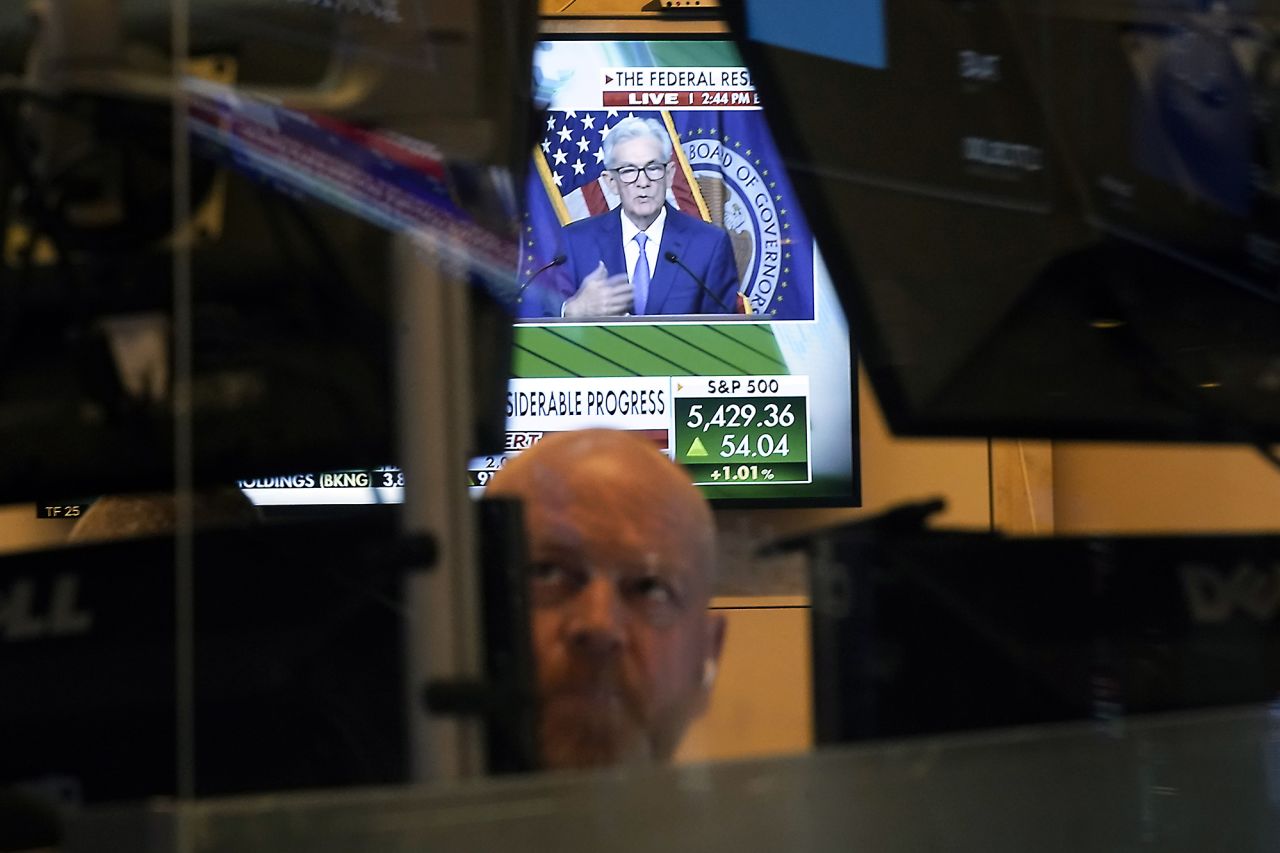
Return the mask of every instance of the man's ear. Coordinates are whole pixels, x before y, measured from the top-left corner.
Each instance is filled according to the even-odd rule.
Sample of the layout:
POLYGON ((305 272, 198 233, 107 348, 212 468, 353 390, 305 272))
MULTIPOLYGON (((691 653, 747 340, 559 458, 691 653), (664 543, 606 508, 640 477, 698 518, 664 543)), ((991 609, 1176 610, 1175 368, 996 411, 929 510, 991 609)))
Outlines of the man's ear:
POLYGON ((601 174, 604 178, 609 189, 614 195, 620 195, 620 188, 615 174, 607 169, 603 169, 601 174))
POLYGON ((721 658, 726 630, 726 619, 723 613, 717 612, 710 612, 707 618, 707 629, 708 633, 705 660, 710 663, 713 667, 717 667, 721 658))
POLYGON ((718 671, 719 661, 722 653, 726 627, 726 622, 724 614, 712 611, 707 614, 705 626, 707 631, 704 657, 698 671, 698 689, 692 694, 693 704, 689 719, 698 718, 707 711, 718 671))

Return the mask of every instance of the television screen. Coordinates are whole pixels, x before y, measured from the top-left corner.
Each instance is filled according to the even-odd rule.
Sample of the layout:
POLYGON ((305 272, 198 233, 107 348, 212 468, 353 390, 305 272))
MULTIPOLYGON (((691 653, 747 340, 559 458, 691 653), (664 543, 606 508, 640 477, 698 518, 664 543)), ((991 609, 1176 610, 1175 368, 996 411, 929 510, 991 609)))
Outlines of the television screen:
POLYGON ((814 556, 812 578, 815 739, 824 744, 1077 720, 1107 724, 1132 715, 1275 702, 1280 651, 1275 599, 1270 582, 1280 540, 1273 536, 1138 536, 1009 538, 984 533, 920 530, 871 524, 825 532, 805 545, 814 556))
POLYGON ((191 663, 181 665, 172 537, 154 536, 9 555, 0 561, 0 588, 14 592, 0 674, 6 684, 21 685, 21 701, 0 702, 0 722, 24 736, 6 747, 0 785, 23 787, 73 806, 175 795, 185 773, 198 796, 296 788, 403 783, 409 776, 411 711, 405 700, 405 569, 383 558, 397 528, 384 517, 251 528, 206 529, 195 535, 193 575, 197 591, 191 614, 191 663), (177 746, 182 719, 193 719, 194 758, 184 765, 177 746), (194 712, 190 718, 181 709, 180 686, 188 676, 194 712))
POLYGON ((744 49, 799 195, 825 248, 859 341, 864 362, 894 431, 912 434, 1264 442, 1280 435, 1280 307, 1275 282, 1280 260, 1275 202, 1275 48, 1280 19, 1262 3, 1020 3, 814 2, 806 15, 763 1, 735 4, 744 49))
MULTIPOLYGON (((252 0, 204 0, 192 6, 181 96, 172 90, 170 23, 165 4, 126 4, 89 21, 64 4, 51 4, 38 25, 20 31, 12 17, 0 16, 0 62, 27 72, 0 121, 4 166, 16 182, 3 210, 9 234, 0 340, 8 355, 0 372, 0 435, 16 452, 0 462, 0 500, 32 500, 173 487, 178 411, 190 414, 190 464, 195 482, 205 485, 349 465, 371 470, 397 460, 393 396, 399 282, 429 253, 451 262, 478 305, 511 288, 515 225, 514 182, 528 147, 532 4, 477 0, 441 9, 425 0, 382 4, 283 4, 252 0), (175 96, 187 111, 175 146, 175 96), (191 222, 175 217, 175 204, 188 197, 191 222), (176 281, 190 279, 189 304, 176 281), (420 254, 397 251, 411 240, 420 254)), ((498 425, 507 368, 505 333, 479 308, 488 336, 471 387, 482 415, 498 425)))
POLYGON ((535 49, 535 98, 547 106, 526 180, 512 379, 507 393, 507 444, 471 464, 471 486, 481 487, 503 461, 551 432, 598 426, 641 432, 685 467, 709 498, 718 502, 856 504, 859 493, 853 359, 847 323, 810 227, 765 122, 760 99, 735 45, 725 40, 688 39, 564 40, 546 40, 535 49), (643 297, 637 289, 639 250, 627 255, 622 236, 635 210, 643 217, 661 209, 661 244, 646 250, 643 297), (614 304, 581 308, 592 275, 615 283, 614 304), (652 140, 654 128, 671 143, 648 162, 624 162, 628 148, 652 140), (625 137, 608 156, 606 138, 621 124, 625 137))
MULTIPOLYGON (((535 100, 546 107, 525 182, 519 270, 505 300, 517 318, 504 443, 470 462, 466 477, 475 495, 508 458, 550 433, 595 426, 639 431, 684 466, 710 499, 721 505, 854 505, 860 501, 855 377, 849 329, 832 281, 767 127, 751 75, 731 41, 667 38, 618 40, 548 39, 537 46, 534 64, 535 100), (621 227, 621 197, 605 161, 604 139, 620 121, 653 122, 671 142, 669 177, 663 173, 664 237, 652 251, 647 307, 640 311, 626 281, 624 303, 581 318, 565 307, 597 262, 609 275, 627 277, 621 237, 600 249, 595 237, 568 243, 597 223, 621 227)), ((403 473, 393 467, 245 480, 239 484, 259 505, 392 504, 402 499, 403 473)), ((638 174, 622 188, 648 191, 656 183, 638 174)))

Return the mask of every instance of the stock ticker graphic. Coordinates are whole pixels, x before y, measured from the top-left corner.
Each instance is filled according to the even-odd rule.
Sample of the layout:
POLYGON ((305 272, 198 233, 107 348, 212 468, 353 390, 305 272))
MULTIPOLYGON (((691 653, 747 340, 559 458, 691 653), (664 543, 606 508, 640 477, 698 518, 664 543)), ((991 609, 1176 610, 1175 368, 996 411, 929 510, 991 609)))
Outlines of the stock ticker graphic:
MULTIPOLYGON (((688 469, 696 485, 809 483, 813 479, 809 454, 809 377, 764 374, 752 376, 671 376, 557 379, 515 379, 508 395, 508 452, 520 452, 550 432, 602 426, 631 430, 646 437, 688 469)), ((506 459, 502 454, 476 460, 470 472, 470 486, 483 486, 506 459)))
POLYGON ((808 451, 808 382, 805 376, 772 377, 709 377, 675 383, 675 459, 691 470, 695 483, 709 485, 748 482, 809 482, 811 478, 808 451))
MULTIPOLYGON (((741 376, 634 377, 513 380, 508 395, 508 425, 506 445, 501 451, 471 460, 466 473, 468 488, 483 488, 508 459, 551 433, 591 427, 613 427, 639 433, 685 467, 697 486, 806 484, 812 482, 808 377, 792 375, 741 376)), ((237 483, 258 505, 401 503, 405 472, 389 466, 373 469, 259 478, 237 483)))

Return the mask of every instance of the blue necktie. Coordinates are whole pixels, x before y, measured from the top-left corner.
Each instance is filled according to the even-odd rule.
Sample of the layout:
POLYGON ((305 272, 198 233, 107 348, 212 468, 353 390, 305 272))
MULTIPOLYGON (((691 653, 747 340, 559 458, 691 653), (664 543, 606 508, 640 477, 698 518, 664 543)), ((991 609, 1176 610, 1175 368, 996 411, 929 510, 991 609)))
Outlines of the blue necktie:
POLYGON ((638 232, 634 238, 639 247, 639 256, 633 271, 632 282, 634 293, 633 300, 634 314, 642 316, 645 312, 649 291, 651 276, 651 272, 645 249, 648 236, 643 232, 638 232))

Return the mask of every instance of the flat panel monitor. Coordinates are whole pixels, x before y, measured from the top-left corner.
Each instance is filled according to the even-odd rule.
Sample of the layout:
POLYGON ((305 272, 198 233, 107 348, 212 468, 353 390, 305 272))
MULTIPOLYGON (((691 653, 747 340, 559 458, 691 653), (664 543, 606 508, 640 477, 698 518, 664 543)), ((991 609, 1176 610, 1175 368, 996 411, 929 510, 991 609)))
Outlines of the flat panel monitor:
POLYGON ((0 718, 5 730, 23 733, 6 744, 0 786, 16 785, 71 805, 175 796, 184 777, 198 797, 294 788, 404 783, 409 777, 411 707, 405 672, 405 571, 388 545, 396 530, 390 519, 365 518, 198 532, 194 540, 193 589, 189 681, 178 679, 183 653, 178 637, 173 538, 161 536, 9 555, 0 561, 0 591, 5 607, 0 625, 0 678, 7 687, 0 718), (191 766, 180 765, 180 720, 190 720, 191 766))
MULTIPOLYGON (((73 3, 50 3, 47 29, 19 30, 8 14, 0 22, 4 65, 29 71, 0 114, 4 174, 11 180, 0 215, 7 226, 1 297, 0 439, 12 450, 0 460, 0 500, 64 499, 114 491, 172 488, 177 447, 175 412, 191 412, 191 464, 198 484, 350 466, 372 469, 395 461, 393 243, 406 234, 464 271, 477 295, 509 284, 514 254, 513 180, 527 151, 529 57, 532 47, 532 5, 508 2, 311 4, 237 0, 190 3, 189 60, 181 82, 192 222, 175 220, 174 100, 168 3, 104 4, 98 40, 46 38, 42 33, 82 26, 73 3), (174 261, 177 248, 190 249, 190 327, 175 320, 175 294, 186 267, 174 261), (190 377, 179 375, 179 351, 189 352, 190 377), (189 391, 190 407, 178 405, 177 390, 189 391)), ((474 393, 506 382, 505 337, 494 333, 474 393)))
POLYGON ((878 396, 894 431, 911 434, 1265 442, 1280 434, 1280 310, 1276 164, 1275 56, 1280 20, 1270 3, 1056 2, 806 2, 799 7, 749 0, 729 5, 786 164, 824 250, 878 396))
POLYGON ((480 487, 505 458, 556 431, 599 426, 642 432, 684 466, 709 498, 722 505, 855 504, 860 500, 852 345, 847 322, 806 213, 801 208, 767 126, 752 76, 732 43, 724 39, 656 37, 545 39, 535 51, 535 97, 546 106, 526 180, 512 377, 507 396, 507 445, 472 464, 472 484, 480 487), (613 179, 603 141, 622 121, 648 121, 672 142, 664 196, 647 201, 665 207, 661 244, 654 256, 644 305, 635 297, 635 260, 625 255, 621 236, 627 191, 643 196, 654 183, 638 173, 630 186, 613 179), (599 264, 605 274, 623 278, 627 302, 584 318, 576 316, 570 302, 599 264))
MULTIPOLYGON (((504 441, 471 460, 465 475, 475 495, 506 460, 551 433, 593 426, 639 432, 683 466, 712 502, 723 506, 856 505, 860 499, 854 348, 837 289, 765 120, 760 97, 735 46, 723 38, 662 36, 620 38, 549 36, 534 50, 534 99, 543 108, 524 184, 517 275, 502 300, 516 317, 504 441), (669 223, 651 269, 650 313, 637 313, 633 303, 608 315, 575 320, 563 307, 597 259, 610 274, 625 273, 622 245, 569 248, 565 235, 622 213, 604 164, 603 138, 628 117, 653 121, 673 143, 665 204, 669 223)), ((395 503, 402 498, 403 473, 393 467, 242 480, 253 501, 269 506, 395 503)))
POLYGON ((1073 721, 1091 721, 1105 728, 1133 715, 1165 714, 1214 707, 1274 703, 1280 692, 1280 602, 1276 594, 1277 536, 1149 537, 1132 536, 1011 539, 987 534, 877 529, 871 526, 822 534, 812 544, 813 662, 816 738, 822 744, 1073 721))

